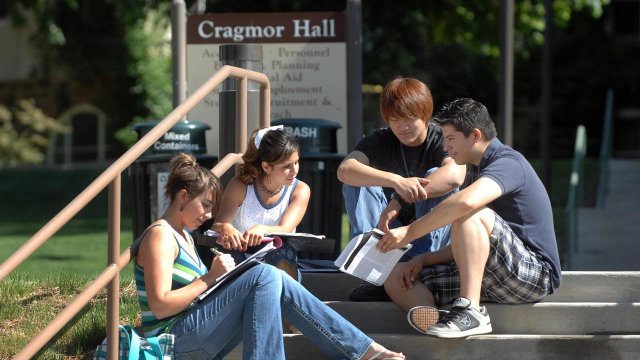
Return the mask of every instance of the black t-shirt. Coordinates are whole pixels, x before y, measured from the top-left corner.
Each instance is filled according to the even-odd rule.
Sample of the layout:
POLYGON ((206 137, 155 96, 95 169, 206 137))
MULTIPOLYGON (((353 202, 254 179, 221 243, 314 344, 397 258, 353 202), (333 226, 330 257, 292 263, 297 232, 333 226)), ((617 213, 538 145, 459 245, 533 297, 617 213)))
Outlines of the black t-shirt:
MULTIPOLYGON (((411 147, 403 145, 388 127, 375 130, 370 134, 361 139, 353 151, 361 151, 367 156, 370 166, 376 169, 397 174, 406 177, 423 177, 428 169, 442 166, 442 162, 448 155, 444 150, 444 142, 442 131, 439 126, 429 123, 426 140, 419 146, 411 147)), ((400 223, 408 224, 415 215, 415 207, 405 207, 399 217, 400 223)), ((383 188, 387 199, 393 191, 393 188, 383 188)))

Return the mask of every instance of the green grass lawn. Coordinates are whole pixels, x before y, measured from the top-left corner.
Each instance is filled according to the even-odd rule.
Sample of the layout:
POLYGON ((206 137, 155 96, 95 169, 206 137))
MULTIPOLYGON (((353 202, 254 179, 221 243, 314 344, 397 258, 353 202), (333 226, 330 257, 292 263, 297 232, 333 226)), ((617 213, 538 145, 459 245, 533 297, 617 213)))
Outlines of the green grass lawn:
MULTIPOLYGON (((103 169, 81 169, 65 171, 61 170, 42 169, 22 170, 11 169, 0 171, 3 180, 0 184, 0 192, 3 200, 0 204, 0 261, 3 261, 28 240, 72 200, 101 173, 103 169)), ((103 270, 107 262, 107 190, 105 189, 56 234, 16 270, 23 272, 34 278, 45 277, 50 274, 63 271, 78 274, 96 274, 103 270)), ((132 242, 131 219, 131 209, 132 205, 129 176, 122 174, 122 193, 121 246, 123 250, 132 242)))
MULTIPOLYGON (((0 359, 9 359, 26 345, 28 341, 51 321, 107 264, 107 190, 105 189, 66 225, 8 277, 0 282, 0 359)), ((33 169, 6 169, 1 171, 0 193, 3 200, 0 205, 0 261, 4 261, 72 200, 104 170, 100 168, 71 170, 33 169)), ((105 335, 106 314, 105 291, 94 299, 72 323, 38 356, 42 359, 87 358, 105 335)), ((139 311, 132 279, 132 273, 130 264, 122 273, 121 321, 136 324, 139 311)), ((131 180, 125 173, 122 177, 122 193, 121 246, 123 251, 132 241, 131 219, 131 180)))

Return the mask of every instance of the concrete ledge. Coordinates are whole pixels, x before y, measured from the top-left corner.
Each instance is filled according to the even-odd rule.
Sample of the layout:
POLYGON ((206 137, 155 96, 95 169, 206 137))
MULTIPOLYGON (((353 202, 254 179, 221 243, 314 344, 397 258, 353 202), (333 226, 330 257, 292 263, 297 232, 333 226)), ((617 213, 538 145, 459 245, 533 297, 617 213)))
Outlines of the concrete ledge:
MULTIPOLYGON (((585 271, 564 271, 563 276, 563 283, 558 292, 546 298, 543 302, 632 302, 640 300, 640 271, 632 271, 601 272, 585 271)), ((329 301, 333 300, 346 302, 349 291, 360 284, 361 280, 343 273, 302 273, 302 284, 321 300, 329 301)))
MULTIPOLYGON (((640 303, 548 303, 511 305, 497 304, 486 304, 491 320, 494 334, 572 335, 607 334, 640 334, 640 323, 637 318, 640 313, 640 303)), ((415 334, 416 332, 408 323, 406 319, 406 313, 393 303, 387 302, 325 302, 333 309, 366 333, 382 333, 415 334)))
MULTIPOLYGON (((373 339, 391 349, 403 352, 411 360, 457 360, 515 359, 520 360, 550 360, 600 359, 637 360, 640 353, 640 335, 599 335, 553 336, 527 335, 490 335, 474 336, 464 339, 439 339, 422 335, 408 334, 399 335, 395 334, 370 334, 373 339)), ((326 356, 318 351, 308 339, 301 335, 285 335, 285 349, 288 360, 326 360, 326 356)), ((224 359, 241 360, 241 347, 239 346, 224 359)))

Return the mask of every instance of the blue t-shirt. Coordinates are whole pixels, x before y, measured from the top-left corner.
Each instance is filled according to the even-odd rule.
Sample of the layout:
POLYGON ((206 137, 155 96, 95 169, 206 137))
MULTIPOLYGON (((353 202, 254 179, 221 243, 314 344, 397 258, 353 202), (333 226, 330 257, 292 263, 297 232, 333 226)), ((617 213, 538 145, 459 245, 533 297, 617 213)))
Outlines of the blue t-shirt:
POLYGON ((517 151, 501 143, 498 139, 494 139, 487 148, 478 167, 473 166, 471 172, 473 178, 487 177, 495 181, 500 187, 503 195, 487 205, 507 222, 514 232, 526 247, 541 257, 543 261, 549 264, 552 271, 552 293, 561 285, 561 269, 554 227, 551 203, 545 187, 528 161, 517 151))

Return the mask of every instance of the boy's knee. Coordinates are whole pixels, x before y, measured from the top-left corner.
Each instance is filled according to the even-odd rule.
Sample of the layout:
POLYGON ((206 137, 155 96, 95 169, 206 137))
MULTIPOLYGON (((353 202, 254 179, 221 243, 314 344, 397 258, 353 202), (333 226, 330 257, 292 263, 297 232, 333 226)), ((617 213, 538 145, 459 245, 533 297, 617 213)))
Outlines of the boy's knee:
POLYGON ((397 291, 401 290, 400 282, 398 280, 401 274, 400 273, 400 268, 399 264, 396 264, 394 268, 389 275, 387 279, 384 283, 383 285, 388 294, 390 295, 393 293, 397 293, 397 291))
POLYGON ((439 168, 440 167, 434 167, 429 169, 425 172, 424 177, 427 177, 431 175, 436 172, 439 168))

